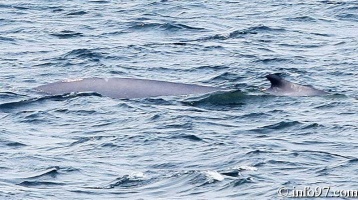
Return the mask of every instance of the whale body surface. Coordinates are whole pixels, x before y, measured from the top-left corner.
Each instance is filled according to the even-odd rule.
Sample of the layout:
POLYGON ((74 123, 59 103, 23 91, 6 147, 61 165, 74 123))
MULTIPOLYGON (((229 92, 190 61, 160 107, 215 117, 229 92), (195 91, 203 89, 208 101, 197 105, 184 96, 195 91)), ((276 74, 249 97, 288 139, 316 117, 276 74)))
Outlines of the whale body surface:
MULTIPOLYGON (((59 95, 68 93, 89 92, 94 92, 104 96, 121 99, 142 98, 164 96, 175 96, 195 94, 203 94, 221 91, 227 91, 227 89, 216 87, 204 86, 192 84, 178 83, 164 81, 130 78, 86 78, 82 79, 79 79, 55 82, 34 88, 39 91, 54 95, 59 95)), ((265 90, 266 93, 277 96, 318 96, 325 95, 328 94, 324 91, 316 89, 310 86, 299 85, 283 79, 277 74, 270 74, 265 77, 271 82, 271 87, 265 90)))
POLYGON ((115 98, 123 99, 136 98, 141 98, 163 96, 174 96, 194 94, 203 94, 223 90, 222 88, 213 87, 196 85, 192 84, 177 83, 162 81, 141 79, 127 78, 110 78, 106 79, 102 78, 83 78, 85 79, 80 79, 56 82, 41 86, 37 87, 36 89, 43 92, 54 95, 57 95, 75 92, 95 92, 104 96, 115 98))
POLYGON ((284 79, 278 74, 270 74, 265 77, 271 82, 271 87, 265 90, 263 90, 267 93, 277 96, 318 96, 327 95, 328 93, 322 90, 317 89, 312 87, 313 86, 307 86, 294 83, 291 82, 284 79))

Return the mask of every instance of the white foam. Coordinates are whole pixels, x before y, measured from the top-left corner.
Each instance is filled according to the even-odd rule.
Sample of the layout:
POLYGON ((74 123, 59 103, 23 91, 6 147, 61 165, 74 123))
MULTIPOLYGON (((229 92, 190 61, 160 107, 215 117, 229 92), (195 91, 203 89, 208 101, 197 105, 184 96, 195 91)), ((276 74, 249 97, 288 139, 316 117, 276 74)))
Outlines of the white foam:
POLYGON ((145 178, 145 174, 141 172, 132 172, 129 176, 130 179, 141 179, 145 178))
POLYGON ((236 166, 235 169, 242 170, 253 171, 257 171, 257 168, 252 166, 236 166))
POLYGON ((210 179, 218 181, 222 181, 224 180, 224 176, 219 173, 215 171, 205 171, 205 175, 210 179))
POLYGON ((84 80, 81 78, 76 78, 78 79, 69 79, 61 81, 63 82, 67 82, 65 83, 70 82, 75 82, 84 80))

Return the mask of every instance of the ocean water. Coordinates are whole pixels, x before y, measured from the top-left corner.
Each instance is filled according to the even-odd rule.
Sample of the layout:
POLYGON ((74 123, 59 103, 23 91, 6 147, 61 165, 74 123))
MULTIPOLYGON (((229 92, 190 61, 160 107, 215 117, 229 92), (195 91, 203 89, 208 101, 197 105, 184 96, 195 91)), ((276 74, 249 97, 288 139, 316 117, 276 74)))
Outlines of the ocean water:
POLYGON ((135 1, 79 0, 66 1, 40 0, 0 0, 0 199, 286 199, 284 191, 291 195, 297 190, 315 189, 315 196, 322 189, 329 188, 329 197, 335 191, 344 191, 336 198, 342 197, 350 190, 358 190, 358 94, 358 2, 353 0, 259 1, 135 1), (228 93, 135 99, 114 99, 95 94, 71 94, 52 96, 38 94, 33 88, 47 83, 67 79, 85 77, 132 77, 230 88, 228 93), (331 94, 323 97, 275 97, 260 91, 270 85, 264 75, 280 72, 285 78, 296 83, 312 85, 331 94))

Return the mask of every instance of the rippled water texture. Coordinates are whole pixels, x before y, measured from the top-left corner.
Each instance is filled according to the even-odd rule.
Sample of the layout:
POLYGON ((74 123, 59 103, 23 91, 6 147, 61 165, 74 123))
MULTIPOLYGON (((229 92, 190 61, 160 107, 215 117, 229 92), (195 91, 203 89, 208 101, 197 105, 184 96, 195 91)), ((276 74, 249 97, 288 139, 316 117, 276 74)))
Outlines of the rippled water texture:
POLYGON ((358 94, 358 5, 357 1, 166 1, 115 1, 97 0, 49 1, 45 0, 0 1, 0 173, 0 199, 243 199, 277 199, 279 187, 294 188, 329 186, 333 189, 358 189, 358 140, 358 94), (118 100, 91 93, 44 96, 33 90, 36 86, 65 79, 84 77, 132 77, 230 88, 229 92, 207 95, 118 100), (296 83, 312 85, 331 93, 324 97, 275 97, 262 93, 261 89, 269 87, 265 74, 283 72, 287 79, 296 83))

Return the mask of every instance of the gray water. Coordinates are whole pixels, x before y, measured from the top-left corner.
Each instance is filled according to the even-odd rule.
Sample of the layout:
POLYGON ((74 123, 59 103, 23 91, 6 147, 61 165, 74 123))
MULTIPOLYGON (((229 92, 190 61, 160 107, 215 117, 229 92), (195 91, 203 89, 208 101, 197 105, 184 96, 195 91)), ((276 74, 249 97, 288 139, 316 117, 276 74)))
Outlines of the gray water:
POLYGON ((357 93, 358 75, 358 5, 357 1, 178 1, 116 1, 96 0, 50 1, 46 0, 10 1, 2 0, 0 4, 0 199, 281 199, 277 189, 284 187, 290 192, 295 189, 331 187, 329 191, 358 189, 358 97, 357 93), (36 93, 33 88, 51 82, 67 79, 86 77, 125 77, 150 79, 229 88, 229 93, 117 100, 96 94, 71 94, 51 96, 36 93), (276 97, 260 92, 270 84, 263 76, 278 72, 283 73, 286 79, 296 83, 312 85, 331 94, 323 97, 276 97))

